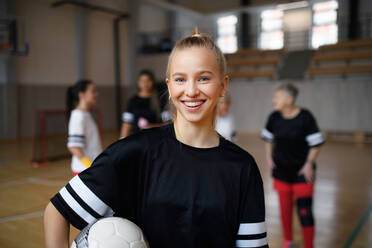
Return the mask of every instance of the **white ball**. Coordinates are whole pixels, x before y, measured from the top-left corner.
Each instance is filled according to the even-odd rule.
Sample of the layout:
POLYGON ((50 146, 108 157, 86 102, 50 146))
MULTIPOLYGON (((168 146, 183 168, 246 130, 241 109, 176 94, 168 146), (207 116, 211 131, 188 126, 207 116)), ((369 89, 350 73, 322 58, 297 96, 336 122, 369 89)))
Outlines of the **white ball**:
MULTIPOLYGON (((146 242, 143 234, 140 228, 135 224, 129 220, 118 217, 107 217, 99 220, 90 227, 88 234, 83 236, 86 236, 87 242, 79 242, 82 243, 87 243, 89 248, 147 248, 149 247, 146 242)), ((76 239, 72 244, 71 248, 80 248, 80 246, 87 246, 85 245, 80 245, 75 243, 76 239)))

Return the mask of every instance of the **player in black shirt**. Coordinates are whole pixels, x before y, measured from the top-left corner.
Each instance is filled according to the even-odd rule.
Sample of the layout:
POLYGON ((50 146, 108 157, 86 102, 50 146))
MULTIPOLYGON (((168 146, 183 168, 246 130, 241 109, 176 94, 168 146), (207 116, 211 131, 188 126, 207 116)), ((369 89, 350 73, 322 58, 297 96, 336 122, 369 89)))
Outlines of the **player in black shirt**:
POLYGON ((300 108, 294 105, 298 92, 297 88, 290 84, 284 84, 277 88, 274 93, 274 111, 269 117, 266 126, 262 131, 262 137, 266 142, 266 156, 274 178, 274 188, 278 191, 280 203, 282 224, 284 237, 284 248, 293 247, 292 230, 292 219, 293 195, 297 201, 297 207, 303 233, 305 248, 312 248, 314 236, 314 221, 312 213, 312 202, 315 174, 315 162, 319 152, 319 146, 324 143, 323 137, 312 114, 308 110, 300 108))
POLYGON ((191 36, 178 41, 169 58, 166 80, 172 103, 176 110, 174 123, 166 126, 145 130, 116 142, 107 149, 94 161, 92 166, 74 178, 52 198, 45 212, 45 234, 47 247, 57 247, 58 243, 67 246, 69 222, 80 229, 102 217, 115 215, 129 219, 142 228, 151 248, 197 248, 268 247, 266 235, 263 185, 257 165, 251 155, 232 143, 219 136, 214 129, 215 110, 219 97, 224 95, 228 81, 226 74, 226 63, 222 53, 210 38, 202 34, 196 33, 191 36))
POLYGON ((123 122, 121 132, 121 137, 126 137, 131 134, 138 132, 142 129, 154 127, 161 126, 163 122, 167 122, 171 120, 170 114, 165 108, 166 102, 160 100, 157 91, 155 88, 155 78, 152 72, 148 70, 143 70, 139 73, 138 82, 139 93, 130 98, 127 104, 126 109, 122 116, 123 122))

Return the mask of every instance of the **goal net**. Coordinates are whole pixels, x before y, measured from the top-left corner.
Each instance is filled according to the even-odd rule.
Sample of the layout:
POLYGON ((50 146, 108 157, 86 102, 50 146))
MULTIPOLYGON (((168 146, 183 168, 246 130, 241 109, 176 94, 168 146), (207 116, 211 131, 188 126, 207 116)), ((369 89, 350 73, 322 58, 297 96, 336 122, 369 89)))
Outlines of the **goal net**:
MULTIPOLYGON (((32 157, 31 162, 31 166, 36 167, 40 167, 45 166, 48 161, 56 160, 70 157, 71 155, 67 149, 68 127, 68 122, 66 112, 66 110, 62 109, 57 109, 53 110, 40 110, 36 112, 35 121, 35 127, 34 136, 32 157)), ((101 112, 96 109, 91 113, 96 121, 100 134, 102 129, 101 126, 101 112)))

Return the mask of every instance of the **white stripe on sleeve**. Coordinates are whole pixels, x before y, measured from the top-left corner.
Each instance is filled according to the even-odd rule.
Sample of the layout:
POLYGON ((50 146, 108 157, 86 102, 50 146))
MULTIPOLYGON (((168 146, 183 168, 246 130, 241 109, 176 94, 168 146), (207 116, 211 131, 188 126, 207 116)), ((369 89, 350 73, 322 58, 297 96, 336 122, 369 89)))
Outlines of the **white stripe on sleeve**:
POLYGON ((129 112, 124 112, 122 115, 122 120, 123 122, 132 123, 134 120, 134 114, 129 112))
POLYGON ((161 114, 162 121, 165 122, 170 121, 172 119, 171 116, 170 112, 168 111, 163 111, 161 114))
POLYGON ((262 239, 248 240, 236 240, 236 247, 241 247, 241 248, 245 247, 249 248, 254 247, 260 247, 264 246, 268 244, 267 239, 268 238, 260 238, 262 239))
POLYGON ((96 218, 94 217, 83 208, 73 197, 67 190, 64 186, 59 192, 62 197, 65 201, 75 213, 81 217, 82 219, 88 223, 91 223, 96 221, 96 218))
POLYGON ((102 216, 106 217, 111 216, 113 216, 114 212, 114 211, 90 190, 77 175, 72 179, 71 179, 69 183, 77 195, 90 207, 96 212, 102 216))
POLYGON ((261 136, 266 139, 270 141, 272 141, 274 139, 274 135, 269 131, 265 128, 264 128, 261 133, 261 136))
POLYGON ((324 142, 324 140, 323 136, 321 132, 316 132, 318 133, 314 133, 306 136, 306 140, 309 146, 315 146, 324 142))
POLYGON ((266 229, 265 222, 260 222, 256 223, 244 223, 240 224, 238 232, 238 235, 252 235, 261 234, 266 232, 266 229))

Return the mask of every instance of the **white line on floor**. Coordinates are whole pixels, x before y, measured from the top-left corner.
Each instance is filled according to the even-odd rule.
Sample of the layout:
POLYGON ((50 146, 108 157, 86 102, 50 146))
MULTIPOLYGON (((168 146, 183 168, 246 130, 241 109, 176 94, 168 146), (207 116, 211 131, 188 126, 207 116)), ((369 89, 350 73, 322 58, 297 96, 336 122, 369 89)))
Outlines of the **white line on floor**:
POLYGON ((39 217, 43 216, 43 211, 37 211, 39 212, 34 212, 26 214, 13 216, 3 217, 5 218, 0 218, 0 223, 4 223, 14 221, 23 220, 33 218, 39 217))

